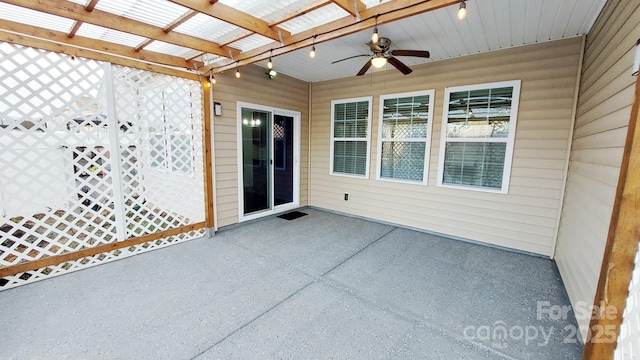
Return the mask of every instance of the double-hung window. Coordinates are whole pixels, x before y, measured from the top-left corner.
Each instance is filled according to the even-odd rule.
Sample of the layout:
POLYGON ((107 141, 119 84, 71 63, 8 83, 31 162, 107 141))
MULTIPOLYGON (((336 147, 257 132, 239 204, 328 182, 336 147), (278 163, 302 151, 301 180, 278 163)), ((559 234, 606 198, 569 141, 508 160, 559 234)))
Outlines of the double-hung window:
POLYGON ((438 186, 455 187, 502 193, 508 193, 510 173, 515 135, 521 80, 508 81, 446 88, 445 92, 438 176, 438 186))
POLYGON ((369 166, 369 149, 371 109, 372 97, 365 97, 361 98, 335 100, 331 102, 331 149, 330 170, 332 175, 339 175, 368 178, 369 166))
POLYGON ((378 143, 378 179, 396 181, 418 183, 426 183, 428 176, 429 146, 431 133, 434 97, 434 90, 380 96, 380 117, 378 143))

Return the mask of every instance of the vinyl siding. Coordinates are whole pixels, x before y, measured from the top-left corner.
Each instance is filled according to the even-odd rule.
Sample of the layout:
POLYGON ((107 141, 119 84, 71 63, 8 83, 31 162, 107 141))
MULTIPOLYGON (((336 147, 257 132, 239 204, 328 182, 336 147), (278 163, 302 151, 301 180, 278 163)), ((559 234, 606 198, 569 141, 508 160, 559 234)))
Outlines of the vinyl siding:
MULTIPOLYGON (((562 212, 557 245, 556 260, 570 298, 574 306, 579 302, 593 303, 607 238, 611 215, 634 94, 635 77, 631 76, 636 41, 640 36, 640 3, 636 1, 625 1, 613 0, 607 2, 587 38, 584 57, 576 119, 571 153, 564 206, 562 212)), ((580 325, 586 328, 590 319, 578 319, 580 325)))
MULTIPOLYGON (((551 42, 475 55, 413 67, 414 72, 406 77, 393 68, 360 76, 312 84, 311 150, 309 200, 310 205, 462 238, 548 256, 552 254, 561 200, 569 141, 576 82, 581 48, 581 37, 551 42), (511 80, 522 79, 520 100, 510 186, 508 194, 501 194, 437 187, 438 158, 445 87, 511 80), (427 185, 376 181, 379 95, 435 89, 435 103, 427 185), (368 179, 355 179, 329 175, 331 108, 331 100, 357 97, 373 96, 370 172, 368 179), (342 200, 345 192, 352 194, 349 202, 342 200)), ((355 73, 361 64, 354 64, 355 73)))
POLYGON ((221 103, 222 115, 215 117, 214 122, 215 175, 216 209, 218 222, 217 227, 233 224, 239 222, 238 195, 237 128, 236 105, 237 101, 301 112, 300 165, 300 206, 306 206, 308 202, 307 196, 308 190, 308 145, 309 83, 280 74, 270 81, 265 74, 265 69, 258 66, 247 66, 240 69, 242 76, 239 80, 235 78, 235 72, 231 71, 215 76, 217 83, 212 86, 214 101, 221 103))

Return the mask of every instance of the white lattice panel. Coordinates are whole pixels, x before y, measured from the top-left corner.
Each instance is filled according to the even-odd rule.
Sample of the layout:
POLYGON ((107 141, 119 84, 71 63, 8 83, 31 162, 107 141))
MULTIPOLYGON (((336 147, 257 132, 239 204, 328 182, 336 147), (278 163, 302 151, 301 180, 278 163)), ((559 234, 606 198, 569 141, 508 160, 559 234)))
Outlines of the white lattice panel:
POLYGON ((636 253, 635 266, 629 288, 629 293, 623 314, 623 320, 614 359, 619 360, 633 360, 640 359, 640 268, 638 265, 640 262, 640 252, 636 253))
MULTIPOLYGON (((1 42, 0 48, 0 142, 0 268, 174 228, 204 220, 201 96, 197 82, 81 59, 1 42), (149 139, 156 137, 150 129, 159 121, 164 127, 160 128, 161 143, 155 144, 149 139), (152 161, 156 153, 163 154, 163 168, 154 167, 152 161)), ((0 279, 1 289, 122 257, 122 253, 131 254, 199 236, 202 232, 193 232, 125 249, 0 279)))

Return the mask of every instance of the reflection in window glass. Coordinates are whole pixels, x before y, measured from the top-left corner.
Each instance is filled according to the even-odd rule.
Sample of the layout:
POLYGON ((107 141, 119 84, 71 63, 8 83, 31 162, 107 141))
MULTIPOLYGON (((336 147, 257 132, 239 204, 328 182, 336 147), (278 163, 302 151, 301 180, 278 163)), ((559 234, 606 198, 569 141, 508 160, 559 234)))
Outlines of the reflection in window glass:
POLYGON ((443 120, 443 137, 441 141, 441 155, 439 164, 438 181, 439 185, 463 186, 480 189, 497 190, 506 194, 508 188, 509 176, 514 141, 520 86, 520 81, 505 82, 464 86, 445 89, 445 106, 443 120))
POLYGON ((428 152, 428 142, 430 130, 430 120, 432 116, 434 90, 381 96, 381 116, 379 145, 380 153, 378 165, 380 179, 398 180, 416 182, 425 182, 426 167, 428 152))

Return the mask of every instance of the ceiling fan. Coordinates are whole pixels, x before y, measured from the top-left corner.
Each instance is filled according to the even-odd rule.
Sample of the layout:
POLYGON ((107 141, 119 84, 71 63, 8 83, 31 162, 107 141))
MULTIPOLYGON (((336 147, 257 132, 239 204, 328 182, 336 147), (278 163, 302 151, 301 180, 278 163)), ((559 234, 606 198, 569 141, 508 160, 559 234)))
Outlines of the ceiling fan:
POLYGON ((349 57, 332 62, 334 64, 346 60, 358 57, 370 57, 370 60, 368 60, 356 75, 361 76, 365 74, 372 65, 377 68, 383 67, 387 62, 406 75, 412 72, 412 69, 400 61, 394 56, 409 56, 425 58, 431 57, 428 51, 418 50, 390 50, 391 40, 385 37, 379 37, 377 42, 371 41, 367 43, 373 53, 372 55, 366 54, 357 55, 349 57))

